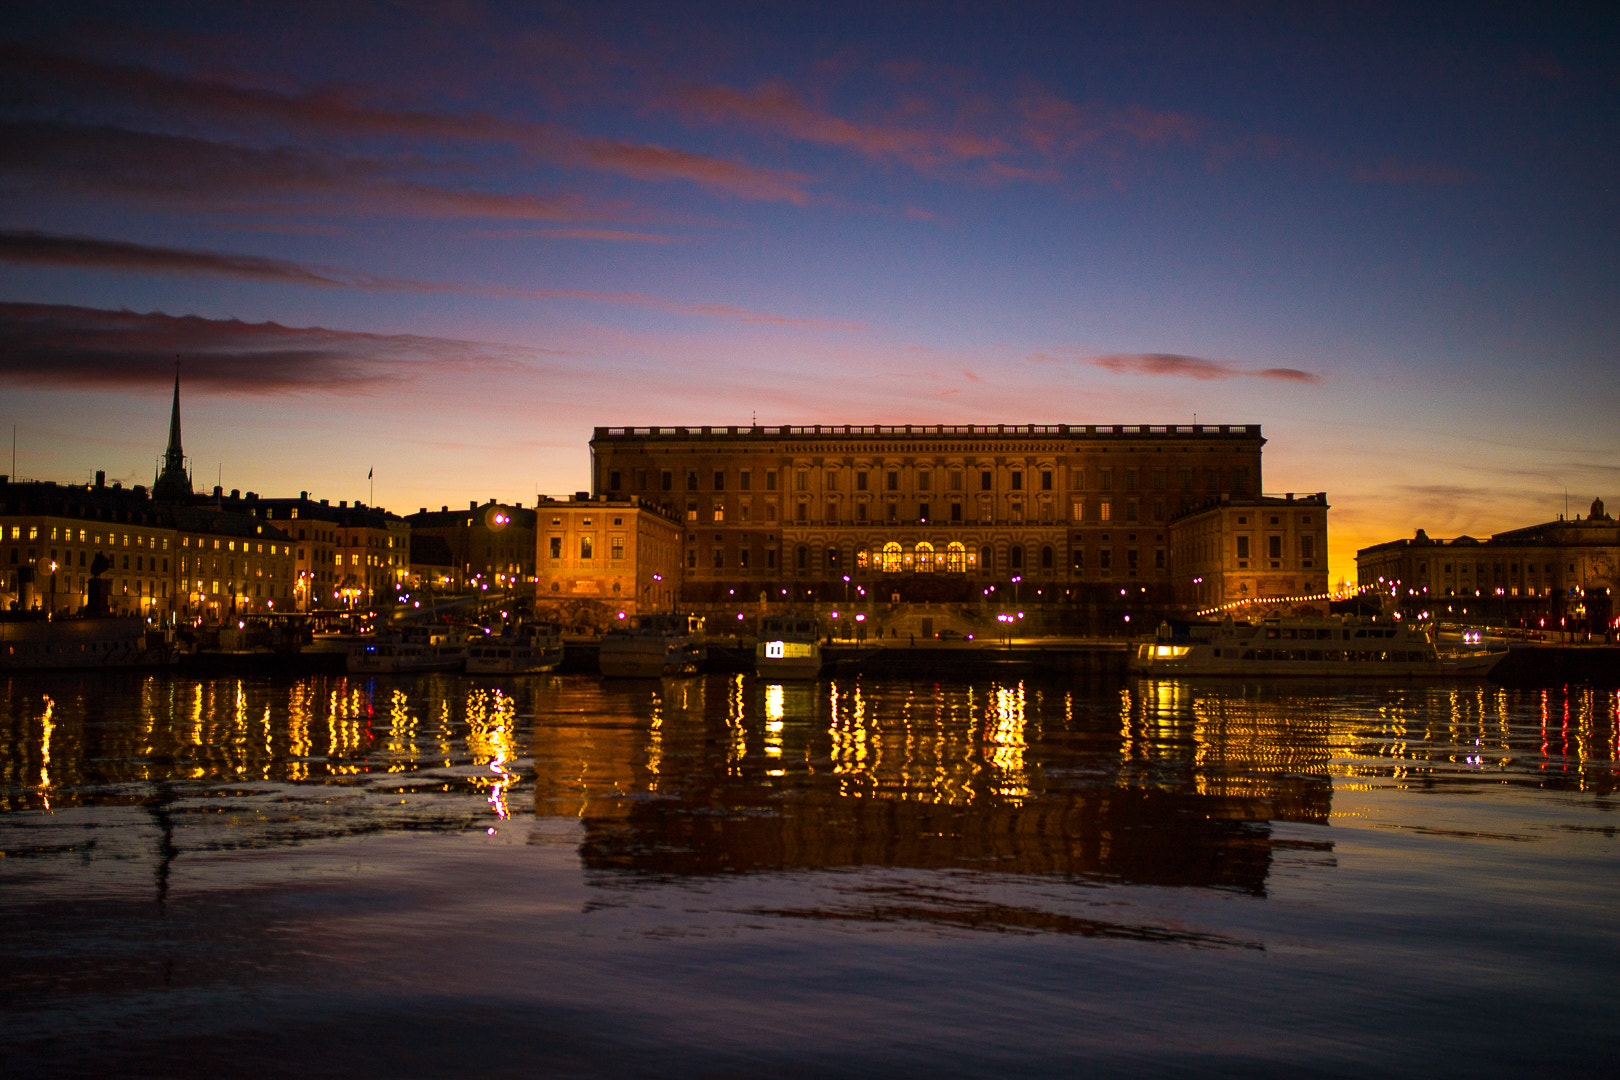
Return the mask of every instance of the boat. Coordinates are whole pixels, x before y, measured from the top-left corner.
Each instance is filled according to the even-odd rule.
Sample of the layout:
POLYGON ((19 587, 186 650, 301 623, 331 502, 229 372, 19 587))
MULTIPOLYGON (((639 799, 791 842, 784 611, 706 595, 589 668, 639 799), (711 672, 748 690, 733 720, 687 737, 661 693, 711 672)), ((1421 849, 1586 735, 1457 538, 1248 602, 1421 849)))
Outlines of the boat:
POLYGON ((348 654, 345 666, 350 673, 383 674, 440 671, 459 671, 467 659, 467 646, 464 635, 436 627, 411 627, 388 632, 371 640, 357 643, 348 654))
POLYGON ((808 616, 785 615, 762 618, 754 655, 755 673, 762 678, 777 680, 815 679, 820 671, 822 662, 817 619, 808 616))
POLYGON ((38 618, 28 617, 0 619, 0 671, 36 669, 86 669, 164 666, 175 662, 176 654, 163 630, 153 629, 142 617, 72 617, 38 618))
POLYGON ((639 617, 631 628, 611 630, 602 637, 598 654, 599 671, 606 677, 650 678, 695 672, 706 658, 706 649, 698 639, 690 617, 684 615, 658 614, 639 617))
POLYGON ((502 634, 472 640, 468 647, 465 669, 469 674, 516 674, 551 672, 563 662, 564 648, 560 632, 554 625, 542 624, 507 628, 502 634))
POLYGON ((1129 663, 1135 673, 1157 676, 1198 675, 1349 677, 1484 677, 1507 653, 1477 649, 1439 650, 1430 625, 1347 616, 1274 619, 1253 623, 1162 623, 1154 642, 1140 644, 1129 663))

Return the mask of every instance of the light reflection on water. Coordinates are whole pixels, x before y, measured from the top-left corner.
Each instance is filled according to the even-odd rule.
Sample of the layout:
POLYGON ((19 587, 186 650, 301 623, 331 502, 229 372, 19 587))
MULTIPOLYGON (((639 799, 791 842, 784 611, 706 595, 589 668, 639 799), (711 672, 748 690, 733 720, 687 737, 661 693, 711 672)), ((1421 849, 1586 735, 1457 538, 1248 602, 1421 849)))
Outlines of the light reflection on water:
MULTIPOLYGON (((1036 681, 931 683, 846 678, 770 685, 742 675, 621 683, 580 677, 200 679, 158 675, 36 676, 0 680, 0 918, 30 931, 0 938, 1 1006, 24 1066, 59 1072, 51 1046, 72 1032, 100 1039, 86 1073, 144 1056, 172 1063, 178 1029, 233 1053, 252 1053, 260 1036, 196 1001, 270 994, 301 1018, 334 1006, 385 1016, 417 1033, 408 1071, 450 1075, 465 1063, 453 1053, 439 1070, 433 1024, 405 1020, 425 994, 468 1024, 493 1000, 524 1004, 518 1026, 531 1034, 567 1013, 580 1045, 539 1060, 585 1073, 647 1068, 685 1076, 773 1059, 846 1074, 923 1061, 948 1074, 1007 1070, 1042 1048, 1040 1072, 1060 1073, 1083 1059, 1102 1071, 1265 1069, 1304 1061, 1301 1038, 1314 1033, 1335 1048, 1311 1060, 1332 1072, 1375 1066, 1390 1071, 1442 1036, 1474 1040, 1459 1061, 1487 1074, 1551 1052, 1604 1011, 1597 989, 1620 952, 1620 922, 1610 912, 1620 700, 1612 690, 1513 691, 1488 686, 1036 681), (1494 999, 1506 985, 1539 988, 1536 1040, 1508 1049, 1494 999), (826 1026, 815 1049, 759 1016, 750 1003, 785 998, 826 1026), (1021 1001, 1012 1029, 1002 1016, 1007 993, 1021 1001), (1445 1021, 1409 1015, 1445 1000, 1445 1021)), ((355 1049, 313 1039, 337 1073, 356 1065, 355 1049)))

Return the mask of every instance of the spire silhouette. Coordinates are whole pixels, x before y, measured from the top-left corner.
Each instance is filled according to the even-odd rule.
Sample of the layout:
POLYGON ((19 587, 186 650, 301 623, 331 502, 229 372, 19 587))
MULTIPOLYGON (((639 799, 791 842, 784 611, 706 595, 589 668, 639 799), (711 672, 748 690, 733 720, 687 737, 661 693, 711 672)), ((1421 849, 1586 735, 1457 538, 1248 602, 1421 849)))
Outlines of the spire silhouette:
POLYGON ((164 455, 161 473, 154 482, 153 495, 157 498, 182 498, 190 496, 193 492, 190 476, 185 467, 185 459, 182 446, 179 394, 179 362, 177 358, 168 444, 164 455))

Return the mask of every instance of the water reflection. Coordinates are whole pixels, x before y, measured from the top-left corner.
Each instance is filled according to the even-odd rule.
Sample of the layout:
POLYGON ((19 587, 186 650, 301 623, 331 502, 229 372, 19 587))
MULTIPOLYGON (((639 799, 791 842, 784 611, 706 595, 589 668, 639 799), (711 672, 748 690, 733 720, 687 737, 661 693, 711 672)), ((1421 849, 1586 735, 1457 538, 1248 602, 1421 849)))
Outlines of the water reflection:
POLYGON ((1376 784, 1429 789, 1481 781, 1611 794, 1620 747, 1617 693, 1578 688, 1527 692, 1480 686, 1309 687, 1145 681, 1096 685, 1043 682, 928 683, 843 679, 814 683, 769 683, 738 675, 625 684, 551 675, 493 684, 440 675, 409 679, 207 679, 111 674, 91 677, 14 676, 0 683, 0 814, 104 805, 163 806, 192 830, 227 806, 242 808, 193 838, 210 845, 266 844, 363 829, 501 827, 515 816, 569 816, 585 823, 581 855, 587 867, 658 876, 863 867, 954 869, 1263 892, 1275 850, 1271 822, 1328 823, 1335 791, 1376 784))

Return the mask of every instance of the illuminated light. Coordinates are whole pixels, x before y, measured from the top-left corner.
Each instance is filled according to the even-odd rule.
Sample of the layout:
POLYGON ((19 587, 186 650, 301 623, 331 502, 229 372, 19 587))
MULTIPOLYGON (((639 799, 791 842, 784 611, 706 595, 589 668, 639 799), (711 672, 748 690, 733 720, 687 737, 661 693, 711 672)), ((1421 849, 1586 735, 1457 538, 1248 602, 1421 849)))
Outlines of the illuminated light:
POLYGON ((835 611, 830 612, 830 619, 839 619, 839 612, 835 610, 835 611))
POLYGON ((855 616, 856 622, 864 622, 866 618, 865 614, 859 613, 855 616))
POLYGON ((617 618, 620 620, 624 620, 626 617, 626 613, 622 610, 617 613, 617 618))
POLYGON ((764 647, 765 651, 765 657, 773 659, 780 659, 784 657, 785 653, 785 644, 781 641, 766 642, 764 647))

